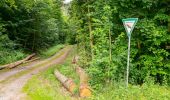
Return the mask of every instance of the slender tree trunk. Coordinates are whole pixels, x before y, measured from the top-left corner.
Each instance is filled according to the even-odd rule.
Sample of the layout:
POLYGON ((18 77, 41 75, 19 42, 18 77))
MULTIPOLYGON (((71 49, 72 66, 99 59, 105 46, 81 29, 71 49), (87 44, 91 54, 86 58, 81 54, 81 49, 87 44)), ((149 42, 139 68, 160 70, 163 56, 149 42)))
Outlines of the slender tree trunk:
POLYGON ((112 43, 111 34, 111 29, 109 29, 109 54, 110 64, 111 66, 112 56, 112 44, 111 41, 112 43))
POLYGON ((112 60, 112 45, 111 41, 112 43, 111 34, 111 28, 109 28, 109 62, 108 75, 109 79, 108 77, 108 82, 110 82, 110 71, 112 60))
MULTIPOLYGON (((93 38, 92 31, 91 18, 92 17, 88 16, 88 23, 89 31, 90 39, 91 53, 91 58, 93 59, 94 58, 93 47, 93 38)), ((90 10, 88 6, 88 15, 90 12, 90 10)))
MULTIPOLYGON (((168 20, 168 32, 170 32, 170 18, 168 20)), ((170 42, 167 42, 166 45, 166 49, 170 49, 170 45, 169 47, 168 45, 170 42)), ((168 16, 170 17, 170 15, 168 16)))
MULTIPOLYGON (((168 24, 168 32, 170 32, 170 19, 169 17, 168 24)), ((170 18, 170 15, 169 16, 170 18)))
POLYGON ((32 51, 34 51, 35 45, 35 33, 34 31, 33 43, 32 47, 32 51))

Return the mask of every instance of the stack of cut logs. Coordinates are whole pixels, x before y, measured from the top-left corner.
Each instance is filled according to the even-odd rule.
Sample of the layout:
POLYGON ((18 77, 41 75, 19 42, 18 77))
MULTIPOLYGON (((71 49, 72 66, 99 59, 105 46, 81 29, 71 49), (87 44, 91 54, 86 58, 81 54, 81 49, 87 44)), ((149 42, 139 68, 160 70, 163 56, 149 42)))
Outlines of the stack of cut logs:
MULTIPOLYGON (((78 56, 75 56, 72 61, 73 64, 76 68, 76 72, 79 76, 80 80, 79 92, 79 96, 82 97, 90 97, 91 95, 91 90, 88 84, 88 76, 85 72, 85 70, 78 66, 80 65, 77 64, 78 60, 78 56)), ((74 94, 74 92, 76 89, 76 85, 71 78, 68 78, 60 73, 58 70, 55 70, 55 75, 57 78, 63 85, 71 94, 74 94)))
POLYGON ((36 58, 32 59, 36 54, 34 53, 28 56, 22 60, 17 61, 12 63, 0 66, 0 69, 8 68, 9 69, 14 68, 24 63, 26 63, 34 61, 40 58, 36 58))

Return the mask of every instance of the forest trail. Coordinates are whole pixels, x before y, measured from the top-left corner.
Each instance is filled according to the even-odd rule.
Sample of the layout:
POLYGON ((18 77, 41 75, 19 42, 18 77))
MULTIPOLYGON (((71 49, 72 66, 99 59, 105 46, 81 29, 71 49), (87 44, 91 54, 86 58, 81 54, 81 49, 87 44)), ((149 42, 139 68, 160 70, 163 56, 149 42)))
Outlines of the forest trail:
POLYGON ((19 67, 5 72, 1 72, 0 75, 0 100, 21 100, 25 95, 26 94, 22 93, 22 88, 29 79, 34 75, 44 70, 53 65, 62 63, 64 61, 71 49, 71 46, 68 46, 61 50, 53 56, 47 59, 40 61, 36 61, 29 64, 28 65, 19 67))

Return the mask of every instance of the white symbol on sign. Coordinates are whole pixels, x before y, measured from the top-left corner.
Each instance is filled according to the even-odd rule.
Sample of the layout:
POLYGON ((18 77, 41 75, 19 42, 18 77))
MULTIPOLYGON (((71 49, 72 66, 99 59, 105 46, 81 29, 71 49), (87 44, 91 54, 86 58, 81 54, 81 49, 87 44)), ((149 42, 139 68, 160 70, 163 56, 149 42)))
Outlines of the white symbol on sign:
POLYGON ((136 21, 129 21, 125 22, 125 25, 128 33, 130 33, 132 29, 135 22, 136 21))

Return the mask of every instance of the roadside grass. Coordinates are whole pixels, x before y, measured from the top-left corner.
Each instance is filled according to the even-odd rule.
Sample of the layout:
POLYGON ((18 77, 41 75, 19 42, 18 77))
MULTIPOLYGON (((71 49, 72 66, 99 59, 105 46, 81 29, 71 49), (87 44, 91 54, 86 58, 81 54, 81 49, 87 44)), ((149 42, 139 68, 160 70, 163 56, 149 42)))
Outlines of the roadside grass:
POLYGON ((14 62, 18 60, 20 60, 26 57, 28 54, 26 54, 21 50, 3 50, 3 52, 0 52, 0 65, 2 65, 14 62))
POLYGON ((57 80, 54 74, 54 72, 56 69, 60 71, 60 72, 68 77, 73 79, 77 85, 79 82, 79 78, 76 73, 74 68, 73 67, 71 63, 73 55, 75 50, 72 50, 70 54, 68 56, 66 60, 63 64, 59 64, 54 66, 52 66, 45 71, 42 72, 37 75, 36 75, 30 79, 24 87, 23 90, 27 95, 26 99, 31 100, 70 100, 74 97, 71 97, 71 94, 64 89, 63 88, 62 84, 57 80))
POLYGON ((47 58, 55 54, 56 52, 57 51, 58 51, 64 48, 66 46, 63 44, 58 44, 56 45, 51 47, 47 49, 41 50, 39 52, 39 56, 42 58, 47 58))
POLYGON ((108 87, 103 88, 102 91, 94 93, 96 94, 92 96, 94 97, 89 98, 91 99, 89 100, 170 100, 170 87, 157 85, 155 84, 146 84, 148 83, 141 85, 143 86, 133 85, 129 85, 129 87, 127 88, 123 85, 122 84, 122 83, 119 84, 118 83, 106 85, 108 87))
POLYGON ((23 90, 23 91, 29 96, 25 98, 28 100, 56 100, 54 99, 61 100, 70 100, 68 95, 63 96, 61 92, 61 87, 62 87, 61 85, 56 79, 53 73, 54 73, 54 68, 56 67, 51 67, 53 68, 50 68, 46 71, 35 76, 30 79, 24 87, 23 90))

